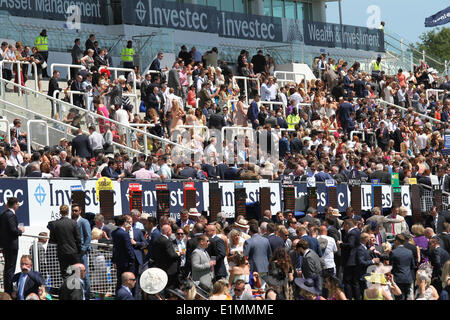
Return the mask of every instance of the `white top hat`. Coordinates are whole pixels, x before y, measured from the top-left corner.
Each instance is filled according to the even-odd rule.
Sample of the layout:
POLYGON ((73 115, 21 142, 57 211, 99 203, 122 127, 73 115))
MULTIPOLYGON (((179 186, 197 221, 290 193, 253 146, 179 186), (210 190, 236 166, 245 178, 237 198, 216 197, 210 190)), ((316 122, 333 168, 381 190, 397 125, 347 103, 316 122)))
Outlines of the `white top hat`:
POLYGON ((167 273, 163 270, 158 268, 149 268, 143 272, 140 278, 140 285, 143 291, 149 294, 156 294, 162 291, 165 287, 167 285, 168 279, 167 273))

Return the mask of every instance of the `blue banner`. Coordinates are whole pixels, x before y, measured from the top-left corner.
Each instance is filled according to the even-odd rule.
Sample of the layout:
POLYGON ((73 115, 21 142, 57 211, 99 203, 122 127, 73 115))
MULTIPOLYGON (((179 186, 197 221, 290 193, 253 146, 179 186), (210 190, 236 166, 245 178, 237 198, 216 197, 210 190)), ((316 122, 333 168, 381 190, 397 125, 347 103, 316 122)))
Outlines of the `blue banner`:
POLYGON ((437 26, 446 24, 450 22, 450 6, 445 9, 425 19, 425 27, 435 27, 437 26))
POLYGON ((27 180, 5 179, 0 179, 0 212, 4 211, 6 207, 7 199, 11 197, 17 197, 19 202, 20 206, 16 213, 17 217, 19 223, 24 223, 25 227, 29 225, 29 210, 28 191, 28 187, 27 180))
MULTIPOLYGON (((348 186, 345 184, 336 185, 337 196, 338 200, 338 208, 340 212, 345 212, 345 211, 349 205, 349 199, 348 186)), ((328 188, 323 183, 316 184, 317 190, 317 197, 318 209, 317 207, 319 213, 324 213, 327 205, 328 193, 328 188)), ((293 183, 296 188, 296 196, 297 198, 302 195, 307 196, 307 185, 304 183, 293 183)))
MULTIPOLYGON (((156 186, 158 184, 166 184, 170 193, 170 215, 176 217, 183 208, 184 203, 183 190, 183 182, 172 182, 164 183, 152 181, 145 182, 143 181, 132 181, 134 182, 125 181, 120 183, 122 203, 122 213, 125 214, 129 213, 129 196, 128 187, 130 183, 139 183, 142 185, 143 199, 143 212, 145 212, 156 216, 157 209, 156 186)), ((203 182, 195 182, 194 184, 196 189, 197 197, 197 210, 200 212, 207 209, 204 208, 203 193, 203 182)))

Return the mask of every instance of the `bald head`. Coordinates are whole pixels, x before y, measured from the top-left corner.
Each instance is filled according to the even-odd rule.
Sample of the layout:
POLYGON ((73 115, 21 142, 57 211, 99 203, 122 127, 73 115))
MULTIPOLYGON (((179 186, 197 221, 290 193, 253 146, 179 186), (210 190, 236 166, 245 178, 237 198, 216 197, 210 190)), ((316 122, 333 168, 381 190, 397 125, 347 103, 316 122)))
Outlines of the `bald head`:
POLYGON ((166 224, 162 226, 161 231, 162 234, 168 236, 166 237, 170 237, 172 233, 172 229, 170 225, 166 224))
POLYGON ((327 227, 325 226, 320 226, 319 230, 319 234, 322 235, 327 235, 327 227))

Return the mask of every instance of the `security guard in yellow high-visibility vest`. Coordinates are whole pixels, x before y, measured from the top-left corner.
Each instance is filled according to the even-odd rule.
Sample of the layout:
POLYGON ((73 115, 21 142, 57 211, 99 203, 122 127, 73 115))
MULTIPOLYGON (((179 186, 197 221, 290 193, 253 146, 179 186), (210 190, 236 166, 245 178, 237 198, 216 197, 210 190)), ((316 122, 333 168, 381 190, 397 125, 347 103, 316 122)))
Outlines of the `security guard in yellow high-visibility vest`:
MULTIPOLYGON (((43 29, 40 34, 35 40, 34 45, 38 50, 38 51, 42 56, 44 58, 45 64, 47 64, 48 58, 48 41, 46 29, 43 29)), ((47 69, 47 67, 43 68, 42 69, 42 77, 44 78, 48 78, 47 69)))
POLYGON ((373 78, 379 82, 380 80, 381 82, 381 74, 382 68, 381 59, 381 55, 378 55, 377 60, 372 62, 371 65, 371 70, 372 78, 373 78))
POLYGON ((288 125, 288 129, 295 129, 295 125, 297 125, 300 121, 300 117, 298 114, 297 108, 293 108, 292 113, 288 115, 288 116, 286 119, 288 125))
MULTIPOLYGON (((135 50, 132 47, 132 41, 128 41, 126 47, 122 49, 121 56, 121 58, 123 62, 123 68, 127 68, 132 69, 134 68, 134 65, 133 58, 135 54, 135 50)), ((128 78, 128 76, 129 72, 126 72, 125 75, 126 78, 128 78)))

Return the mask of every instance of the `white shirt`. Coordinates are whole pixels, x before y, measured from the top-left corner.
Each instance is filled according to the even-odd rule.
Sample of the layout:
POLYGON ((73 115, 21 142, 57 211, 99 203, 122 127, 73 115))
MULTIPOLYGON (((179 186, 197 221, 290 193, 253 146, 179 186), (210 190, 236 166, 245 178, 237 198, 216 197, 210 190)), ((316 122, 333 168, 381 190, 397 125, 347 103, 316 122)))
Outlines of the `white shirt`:
POLYGON ((89 142, 90 140, 92 150, 102 149, 105 142, 104 136, 95 131, 89 136, 89 142))
POLYGON ((319 234, 318 239, 322 239, 322 238, 327 240, 327 246, 323 254, 323 258, 327 269, 334 268, 335 268, 334 253, 338 251, 334 238, 324 235, 320 235, 319 234))
POLYGON ((129 123, 129 116, 126 110, 122 109, 118 109, 116 112, 116 121, 120 123, 127 124, 129 123))

